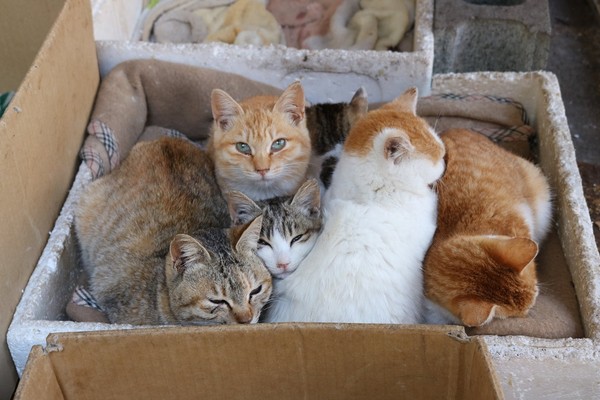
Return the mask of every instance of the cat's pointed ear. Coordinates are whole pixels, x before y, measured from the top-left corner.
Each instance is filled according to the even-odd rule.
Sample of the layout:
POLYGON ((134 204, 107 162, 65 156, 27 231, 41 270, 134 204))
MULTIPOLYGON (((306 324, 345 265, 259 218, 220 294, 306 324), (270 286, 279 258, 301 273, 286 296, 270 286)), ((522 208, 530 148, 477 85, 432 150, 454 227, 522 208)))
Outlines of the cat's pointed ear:
POLYGON ((471 327, 481 326, 491 321, 493 317, 493 304, 477 299, 466 299, 458 302, 458 316, 464 325, 471 327))
POLYGON ((493 258, 497 262, 502 265, 509 267, 519 273, 534 260, 538 252, 538 246, 536 242, 528 238, 518 237, 506 238, 502 237, 494 238, 493 237, 486 240, 485 249, 489 256, 493 258))
POLYGON ((190 265, 197 263, 207 263, 210 259, 210 255, 208 252, 197 240, 190 236, 185 234, 177 234, 170 243, 169 258, 172 269, 178 273, 183 273, 190 265))
POLYGON ((287 87, 278 99, 274 106, 273 110, 284 114, 290 123, 295 126, 299 125, 305 118, 305 100, 303 88, 300 82, 296 81, 287 87))
POLYGON ((235 225, 242 225, 249 222, 262 213, 262 209, 252 200, 241 192, 237 191, 231 191, 226 194, 228 208, 232 224, 235 225))
POLYGON ((386 139, 384 145, 384 155, 386 159, 392 162, 397 165, 408 155, 414 151, 414 147, 410 141, 409 138, 404 135, 397 136, 391 136, 386 139))
POLYGON ((260 215, 247 224, 231 228, 232 241, 236 250, 241 253, 245 253, 253 251, 257 249, 261 230, 263 217, 260 215))
POLYGON ((299 207, 304 213, 310 217, 318 217, 320 213, 320 204, 321 198, 319 185, 316 179, 310 179, 304 182, 293 197, 291 204, 299 207))
POLYGON ((416 115, 417 102, 418 98, 418 91, 416 87, 412 87, 407 90, 401 95, 388 104, 400 111, 407 112, 416 115))
POLYGON ((230 130, 234 125, 237 117, 243 114, 243 109, 235 100, 224 91, 219 89, 214 89, 211 93, 211 105, 213 117, 216 123, 221 130, 226 131, 230 130))
POLYGON ((351 100, 349 104, 354 115, 358 117, 365 115, 368 111, 368 99, 366 89, 360 87, 355 93, 351 100))

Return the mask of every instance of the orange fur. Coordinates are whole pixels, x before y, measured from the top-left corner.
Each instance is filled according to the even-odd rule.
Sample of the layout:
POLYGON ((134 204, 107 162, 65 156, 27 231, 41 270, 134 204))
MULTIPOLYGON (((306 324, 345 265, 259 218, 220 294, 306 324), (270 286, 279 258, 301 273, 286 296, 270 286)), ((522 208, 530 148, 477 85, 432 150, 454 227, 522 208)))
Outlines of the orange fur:
POLYGON ((239 104, 223 91, 215 90, 212 96, 212 106, 215 125, 208 146, 209 151, 215 163, 215 173, 221 189, 225 192, 236 190, 243 192, 255 201, 271 197, 292 195, 305 180, 311 152, 310 136, 306 127, 304 92, 299 82, 294 82, 279 97, 271 96, 258 96, 247 99, 239 104), (237 147, 240 142, 247 145, 249 150, 245 154, 237 147), (280 149, 274 148, 276 141, 284 140, 285 145, 280 149))
POLYGON ((531 224, 539 221, 527 221, 522 212, 522 207, 529 207, 535 215, 543 205, 549 207, 550 195, 546 181, 537 167, 525 160, 506 151, 479 134, 465 130, 454 129, 447 132, 441 136, 446 148, 447 167, 444 175, 438 184, 438 228, 424 263, 425 293, 429 299, 448 310, 464 324, 470 326, 483 325, 495 317, 502 318, 526 315, 534 303, 537 295, 536 265, 534 259, 538 251, 538 244, 532 240, 533 230, 531 224))
POLYGON ((430 128, 426 121, 415 115, 415 108, 417 92, 413 87, 393 101, 386 104, 378 109, 370 111, 370 118, 359 119, 352 129, 364 134, 350 134, 345 143, 345 150, 349 153, 364 157, 372 150, 373 137, 386 128, 398 129, 408 135, 407 141, 424 155, 434 161, 439 160, 444 154, 444 149, 439 142, 431 140, 430 128))

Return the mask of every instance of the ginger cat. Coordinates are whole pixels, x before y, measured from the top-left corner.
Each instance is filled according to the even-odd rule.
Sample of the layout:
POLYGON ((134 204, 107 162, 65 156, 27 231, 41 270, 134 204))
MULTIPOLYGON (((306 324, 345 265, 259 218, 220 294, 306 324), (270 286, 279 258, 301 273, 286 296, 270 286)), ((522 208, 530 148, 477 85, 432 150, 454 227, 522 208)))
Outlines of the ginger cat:
POLYGON ((311 140, 306 126, 304 90, 299 82, 294 82, 279 96, 256 96, 238 103, 221 89, 214 89, 211 96, 212 113, 215 121, 213 131, 208 143, 208 150, 214 160, 216 177, 223 192, 240 191, 255 201, 281 196, 292 196, 306 179, 311 153, 311 140))
POLYGON ((435 231, 437 196, 431 186, 444 172, 444 145, 427 123, 416 115, 417 90, 413 87, 395 100, 367 114, 356 122, 345 141, 343 151, 332 177, 331 185, 325 195, 323 208, 324 226, 313 248, 294 273, 276 284, 272 301, 266 314, 267 322, 345 322, 368 323, 421 323, 424 315, 422 269, 422 262, 435 231))
POLYGON ((438 228, 424 263, 424 285, 426 297, 430 299, 428 321, 434 323, 459 323, 469 326, 481 326, 496 318, 525 317, 538 295, 535 260, 539 244, 548 229, 551 218, 551 198, 548 184, 541 172, 535 165, 503 149, 480 134, 466 130, 452 129, 441 135, 446 148, 446 171, 437 186, 439 199, 438 228))

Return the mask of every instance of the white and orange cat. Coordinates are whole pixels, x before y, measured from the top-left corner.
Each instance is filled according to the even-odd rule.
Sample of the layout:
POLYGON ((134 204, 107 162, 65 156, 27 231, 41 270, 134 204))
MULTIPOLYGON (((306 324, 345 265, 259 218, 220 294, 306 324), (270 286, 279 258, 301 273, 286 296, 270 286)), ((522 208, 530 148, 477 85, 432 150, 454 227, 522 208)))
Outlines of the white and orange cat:
POLYGON ((468 130, 452 129, 441 135, 446 148, 447 170, 437 186, 439 198, 438 229, 424 263, 424 289, 429 302, 428 323, 457 323, 469 326, 482 326, 494 318, 525 317, 538 295, 535 259, 539 244, 548 229, 551 219, 551 195, 546 179, 535 165, 503 149, 480 134, 468 130))
POLYGON ((333 174, 330 188, 324 198, 324 228, 312 250, 292 275, 279 282, 275 289, 275 296, 267 312, 267 321, 386 323, 421 323, 424 316, 422 262, 434 234, 436 223, 437 195, 431 187, 444 172, 444 146, 439 138, 423 119, 416 116, 417 89, 412 88, 395 100, 367 114, 356 122, 347 138, 338 164, 333 174))
POLYGON ((311 144, 310 137, 306 124, 305 101, 303 88, 299 82, 294 82, 279 96, 256 96, 238 103, 225 92, 219 89, 213 90, 211 97, 212 113, 215 121, 213 131, 208 143, 208 150, 215 164, 215 174, 220 187, 224 193, 234 190, 240 191, 255 201, 281 196, 292 196, 306 179, 311 153, 311 144))

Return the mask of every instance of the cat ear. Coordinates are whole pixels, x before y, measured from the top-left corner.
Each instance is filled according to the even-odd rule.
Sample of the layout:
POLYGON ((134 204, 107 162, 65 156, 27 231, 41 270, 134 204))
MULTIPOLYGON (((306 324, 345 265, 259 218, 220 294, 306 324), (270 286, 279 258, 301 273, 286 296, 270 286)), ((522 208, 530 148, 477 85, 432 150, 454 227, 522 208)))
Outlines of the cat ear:
POLYGON ((368 112, 368 100, 366 90, 361 86, 355 93, 350 102, 350 106, 354 115, 358 117, 364 115, 368 112))
POLYGON ((386 159, 392 161, 396 165, 400 163, 407 155, 414 151, 414 147, 408 138, 404 135, 400 135, 387 138, 384 145, 384 155, 386 159))
POLYGON ((494 305, 487 302, 475 299, 470 299, 466 300, 458 301, 458 316, 464 325, 471 327, 481 326, 489 322, 493 316, 492 314, 494 305))
POLYGON ((520 237, 507 238, 503 237, 491 237, 485 239, 485 243, 484 247, 488 255, 500 264, 512 268, 519 273, 534 260, 538 252, 538 244, 531 239, 520 237))
POLYGON ((232 191, 226 194, 228 208, 231 219, 232 225, 242 225, 249 222, 262 213, 262 209, 251 199, 239 191, 232 191))
POLYGON ((389 105, 395 108, 400 111, 407 112, 416 115, 417 102, 418 96, 418 91, 416 87, 412 87, 406 91, 400 96, 393 100, 389 105))
POLYGON ((263 217, 261 214, 249 223, 243 226, 231 227, 231 233, 233 237, 232 243, 235 243, 235 250, 241 253, 245 253, 253 251, 257 249, 259 239, 262 226, 263 217))
POLYGON ((214 89, 211 94, 211 105, 213 117, 215 121, 221 130, 227 131, 233 127, 235 123, 235 119, 239 116, 243 114, 243 110, 239 104, 230 96, 225 91, 218 89, 214 89))
POLYGON ((207 263, 210 259, 210 255, 208 252, 197 240, 190 236, 185 234, 177 234, 170 244, 169 256, 170 258, 172 269, 180 273, 181 273, 193 263, 207 263))
POLYGON ((305 119, 305 100, 303 88, 300 82, 296 81, 287 87, 278 99, 273 109, 275 111, 285 114, 290 123, 295 126, 296 126, 305 119))
POLYGON ((316 179, 309 179, 298 189, 291 202, 292 205, 300 207, 303 212, 310 217, 318 217, 320 213, 320 202, 321 198, 319 185, 316 179))

